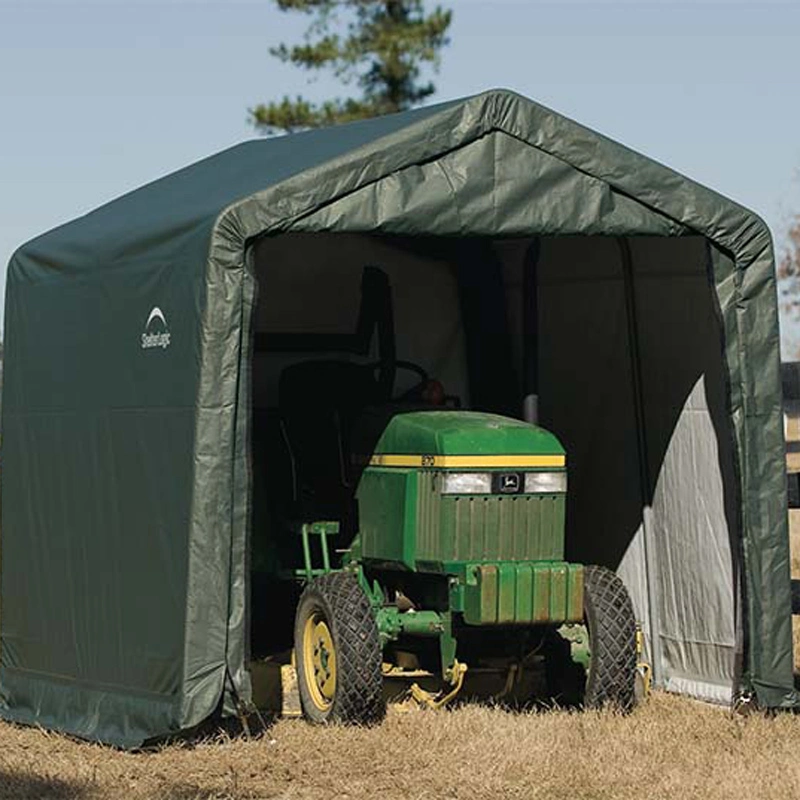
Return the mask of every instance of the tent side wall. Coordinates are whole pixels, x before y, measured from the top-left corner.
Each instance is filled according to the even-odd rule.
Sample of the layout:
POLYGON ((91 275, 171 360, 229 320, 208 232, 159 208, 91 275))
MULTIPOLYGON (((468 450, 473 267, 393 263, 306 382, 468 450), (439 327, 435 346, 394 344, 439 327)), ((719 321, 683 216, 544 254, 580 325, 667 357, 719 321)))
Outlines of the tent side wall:
POLYGON ((710 260, 721 309, 728 380, 730 417, 734 432, 736 465, 739 469, 741 502, 738 509, 744 534, 741 542, 743 567, 741 577, 745 602, 741 612, 742 636, 747 659, 745 679, 752 685, 758 703, 765 707, 798 707, 800 698, 793 686, 793 660, 789 542, 780 366, 780 345, 777 290, 771 241, 766 227, 756 231, 742 230, 742 251, 735 256, 717 242, 709 246, 710 260))
MULTIPOLYGON (((99 225, 105 236, 86 249, 68 226, 19 250, 10 265, 6 298, 5 379, 3 409, 2 536, 2 660, 0 664, 0 713, 4 718, 52 727, 87 738, 130 747, 202 720, 216 704, 224 688, 229 569, 216 550, 217 531, 209 539, 198 538, 194 525, 197 484, 196 436, 200 355, 203 351, 201 315, 206 302, 206 283, 202 268, 210 239, 208 225, 159 239, 158 245, 137 253, 107 224, 99 225)), ((206 490, 207 515, 217 511, 206 490)))

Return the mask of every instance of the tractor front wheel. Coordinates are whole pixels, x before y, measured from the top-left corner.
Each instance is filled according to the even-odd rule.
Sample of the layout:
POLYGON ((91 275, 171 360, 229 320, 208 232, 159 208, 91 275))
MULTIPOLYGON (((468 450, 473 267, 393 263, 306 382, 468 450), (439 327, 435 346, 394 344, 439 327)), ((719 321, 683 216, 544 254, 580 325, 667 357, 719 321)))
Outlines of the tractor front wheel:
POLYGON ((569 625, 553 631, 545 650, 547 679, 550 695, 558 704, 591 708, 612 706, 627 712, 635 705, 636 651, 636 622, 630 597, 622 580, 611 570, 598 566, 585 566, 584 571, 584 625, 569 625))
POLYGON ((585 622, 588 629, 591 654, 585 689, 584 706, 597 707, 612 705, 623 711, 630 711, 633 707, 635 699, 634 691, 637 659, 636 648, 636 622, 632 604, 625 585, 617 575, 607 568, 596 566, 586 566, 584 573, 584 610, 585 622))
POLYGON ((355 577, 349 573, 335 572, 314 579, 302 593, 296 613, 294 635, 295 653, 300 699, 305 716, 314 723, 334 722, 368 724, 380 721, 386 712, 382 695, 381 646, 373 611, 355 577))

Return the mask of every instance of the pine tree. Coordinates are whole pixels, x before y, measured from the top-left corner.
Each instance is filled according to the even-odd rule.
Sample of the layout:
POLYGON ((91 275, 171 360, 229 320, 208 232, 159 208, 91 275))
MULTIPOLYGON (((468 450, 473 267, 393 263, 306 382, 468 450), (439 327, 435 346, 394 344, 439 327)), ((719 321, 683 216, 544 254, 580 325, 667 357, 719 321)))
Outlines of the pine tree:
POLYGON ((281 101, 261 104, 250 110, 250 120, 258 129, 269 134, 326 126, 405 110, 421 103, 435 92, 434 83, 421 81, 423 67, 427 65, 438 70, 440 49, 449 43, 447 32, 452 20, 452 12, 438 6, 426 14, 422 0, 275 0, 280 10, 306 13, 314 18, 306 31, 304 44, 289 46, 282 44, 269 51, 280 60, 310 71, 329 70, 345 84, 354 84, 360 89, 360 97, 336 98, 316 105, 300 96, 293 100, 286 95, 281 101))

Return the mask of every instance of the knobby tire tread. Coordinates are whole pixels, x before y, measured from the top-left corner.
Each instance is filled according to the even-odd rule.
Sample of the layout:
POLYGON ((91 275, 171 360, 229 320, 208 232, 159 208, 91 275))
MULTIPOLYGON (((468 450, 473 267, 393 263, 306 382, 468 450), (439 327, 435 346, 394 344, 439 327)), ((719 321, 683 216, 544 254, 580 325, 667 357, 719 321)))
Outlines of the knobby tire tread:
POLYGON ((584 595, 585 614, 590 636, 591 662, 584 699, 584 706, 592 707, 614 706, 625 712, 631 711, 635 702, 635 680, 637 659, 636 644, 636 621, 630 597, 622 580, 612 570, 597 566, 587 566, 584 570, 584 595))
MULTIPOLYGON (((304 596, 312 594, 329 616, 337 657, 337 688, 333 704, 327 721, 354 724, 374 724, 381 721, 385 714, 385 703, 383 699, 382 662, 382 650, 373 609, 354 575, 343 572, 334 572, 317 578, 304 590, 304 596)), ((303 596, 299 605, 303 607, 303 596)))

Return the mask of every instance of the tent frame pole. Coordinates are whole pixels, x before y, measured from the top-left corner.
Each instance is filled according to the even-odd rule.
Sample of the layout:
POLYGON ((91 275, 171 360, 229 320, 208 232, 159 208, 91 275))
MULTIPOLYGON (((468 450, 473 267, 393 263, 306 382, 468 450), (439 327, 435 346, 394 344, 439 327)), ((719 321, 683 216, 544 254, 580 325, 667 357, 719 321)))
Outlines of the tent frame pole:
POLYGON ((653 486, 650 473, 645 420, 645 412, 637 308, 635 292, 633 258, 628 237, 621 236, 617 238, 621 261, 627 323, 635 421, 642 508, 642 537, 647 588, 647 620, 650 637, 652 680, 656 686, 662 679, 662 657, 659 634, 655 624, 661 617, 656 579, 657 573, 654 548, 650 546, 652 523, 653 486))

